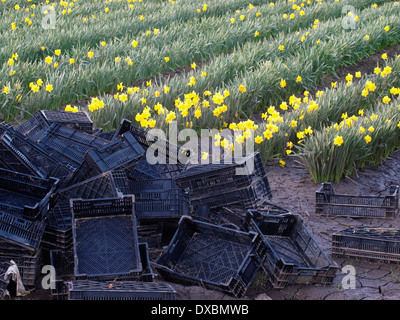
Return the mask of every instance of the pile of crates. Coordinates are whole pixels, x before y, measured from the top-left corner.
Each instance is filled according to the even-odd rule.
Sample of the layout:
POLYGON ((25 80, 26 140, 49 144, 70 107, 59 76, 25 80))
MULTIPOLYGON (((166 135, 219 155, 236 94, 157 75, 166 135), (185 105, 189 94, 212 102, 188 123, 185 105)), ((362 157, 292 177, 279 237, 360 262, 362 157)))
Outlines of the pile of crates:
POLYGON ((0 123, 0 268, 6 268, 13 259, 20 269, 23 283, 29 290, 39 283, 41 267, 48 264, 54 267, 57 274, 50 291, 54 299, 176 299, 176 291, 171 285, 154 281, 158 275, 171 282, 196 285, 200 283, 207 288, 220 290, 236 297, 243 297, 259 271, 267 273, 272 284, 278 288, 299 282, 330 284, 337 268, 322 251, 308 232, 299 216, 269 203, 272 195, 264 164, 258 151, 239 158, 224 159, 215 164, 190 164, 187 160, 193 155, 190 151, 154 136, 123 119, 118 129, 105 132, 94 128, 91 120, 85 112, 41 111, 33 114, 31 118, 15 128, 5 122, 0 123), (165 156, 167 163, 150 164, 145 154, 154 143, 157 147, 158 156, 165 156), (288 257, 287 250, 296 253, 288 257))

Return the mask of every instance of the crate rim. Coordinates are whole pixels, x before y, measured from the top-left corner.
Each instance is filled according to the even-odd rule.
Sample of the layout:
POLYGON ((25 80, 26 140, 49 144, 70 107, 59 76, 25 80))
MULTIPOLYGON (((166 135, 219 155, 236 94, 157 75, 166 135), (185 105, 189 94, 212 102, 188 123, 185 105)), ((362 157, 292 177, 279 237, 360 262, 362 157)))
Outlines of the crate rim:
MULTIPOLYGON (((314 244, 318 249, 328 263, 328 265, 323 267, 301 267, 302 269, 313 270, 323 270, 328 269, 333 267, 336 268, 337 266, 336 262, 329 258, 325 252, 315 240, 306 227, 303 224, 303 231, 310 237, 314 244)), ((280 261, 284 262, 284 259, 278 254, 274 248, 269 242, 265 236, 261 231, 253 219, 252 212, 248 212, 252 226, 256 231, 256 232, 260 234, 261 238, 266 244, 273 254, 276 261, 280 261)), ((295 216, 299 217, 298 222, 302 224, 305 223, 301 215, 297 213, 287 213, 280 215, 265 215, 269 217, 281 219, 287 216, 295 216)), ((286 263, 285 261, 285 265, 296 265, 292 263, 286 263)))
MULTIPOLYGON (((259 268, 261 268, 265 258, 258 258, 254 253, 255 245, 255 241, 261 236, 253 231, 247 232, 217 225, 212 223, 201 220, 196 219, 191 216, 184 215, 179 219, 178 225, 180 226, 185 220, 189 222, 194 222, 194 223, 211 227, 215 229, 220 229, 238 234, 249 237, 249 249, 242 261, 236 270, 235 274, 226 279, 224 282, 220 281, 221 282, 200 279, 193 276, 182 273, 175 271, 159 262, 163 256, 158 257, 153 264, 156 269, 161 270, 170 274, 175 275, 179 274, 179 278, 184 279, 184 281, 189 281, 193 283, 203 282, 212 286, 219 287, 229 288, 234 281, 238 281, 240 276, 246 268, 252 259, 256 260, 259 264, 259 268)), ((165 249, 164 253, 174 249, 177 241, 179 240, 178 237, 179 226, 178 228, 166 249, 165 249)))

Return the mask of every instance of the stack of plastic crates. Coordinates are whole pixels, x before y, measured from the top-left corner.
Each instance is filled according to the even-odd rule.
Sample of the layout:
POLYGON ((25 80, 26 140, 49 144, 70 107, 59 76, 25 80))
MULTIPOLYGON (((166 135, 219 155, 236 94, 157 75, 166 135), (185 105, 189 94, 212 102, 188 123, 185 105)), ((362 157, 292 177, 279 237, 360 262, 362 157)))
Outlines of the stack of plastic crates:
POLYGON ((284 213, 279 215, 265 214, 256 210, 249 210, 248 214, 242 226, 242 230, 252 230, 260 234, 267 248, 267 253, 263 268, 267 274, 272 285, 276 288, 283 288, 289 285, 296 284, 320 284, 324 285, 331 284, 336 274, 338 267, 324 252, 313 238, 304 225, 300 215, 291 213, 284 213))
POLYGON ((190 212, 189 199, 187 194, 180 188, 176 185, 173 179, 158 179, 138 181, 130 180, 126 180, 126 187, 120 190, 125 194, 131 194, 135 195, 135 205, 136 215, 140 219, 172 218, 179 218, 183 215, 188 215, 190 212))
POLYGON ((316 213, 318 214, 330 216, 341 216, 365 218, 383 218, 392 219, 396 217, 398 213, 399 193, 399 185, 390 185, 388 195, 384 196, 367 196, 345 195, 336 194, 331 183, 323 183, 320 188, 316 193, 316 213))
POLYGON ((84 161, 78 170, 77 169, 68 184, 74 184, 98 175, 105 172, 113 170, 131 170, 137 163, 144 153, 144 150, 135 138, 128 132, 122 136, 101 148, 89 150, 85 155, 84 161))
POLYGON ((39 270, 42 254, 41 241, 44 230, 44 224, 40 221, 31 221, 15 215, 2 211, 4 212, 0 212, 0 264, 8 263, 12 260, 17 264, 24 286, 29 288, 34 287, 39 270))
POLYGON ((29 220, 43 219, 54 205, 54 195, 58 186, 58 179, 51 178, 47 179, 37 177, 5 169, 0 168, 0 210, 29 220))
POLYGON ((174 179, 179 186, 190 194, 190 200, 193 208, 205 205, 211 208, 222 207, 240 203, 246 209, 257 208, 259 204, 272 197, 271 191, 265 169, 260 154, 257 152, 244 157, 224 160, 226 163, 209 164, 194 166, 184 171, 174 179))
POLYGON ((163 255, 156 260, 155 265, 156 270, 167 280, 187 285, 195 285, 201 282, 207 289, 214 289, 226 292, 236 297, 242 297, 246 292, 256 274, 262 265, 266 256, 267 248, 259 234, 252 232, 245 232, 220 226, 203 221, 193 219, 184 215, 180 220, 178 229, 163 255))
POLYGON ((351 227, 342 231, 332 234, 332 256, 338 258, 354 259, 376 263, 400 263, 400 229, 396 228, 372 227, 351 227))
POLYGON ((161 163, 174 164, 183 167, 191 157, 192 155, 190 150, 183 148, 171 143, 167 140, 161 139, 155 134, 146 131, 133 125, 131 125, 129 130, 146 151, 147 151, 149 147, 154 148, 154 156, 158 157, 161 163))

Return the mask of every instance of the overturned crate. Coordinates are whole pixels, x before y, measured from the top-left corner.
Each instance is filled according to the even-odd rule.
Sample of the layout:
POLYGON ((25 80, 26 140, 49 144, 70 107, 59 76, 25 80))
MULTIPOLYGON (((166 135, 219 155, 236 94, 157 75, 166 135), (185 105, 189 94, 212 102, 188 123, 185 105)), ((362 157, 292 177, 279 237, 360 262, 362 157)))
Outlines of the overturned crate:
POLYGON ((244 232, 193 219, 184 215, 180 220, 178 229, 163 255, 156 260, 155 267, 159 274, 167 280, 188 285, 194 285, 203 284, 206 288, 219 290, 230 294, 236 297, 243 297, 263 262, 266 254, 266 247, 260 236, 253 232, 244 232))
POLYGON ((45 179, 0 168, 0 210, 6 212, 11 213, 29 220, 42 219, 46 216, 48 212, 54 205, 54 198, 58 185, 59 180, 53 178, 45 179))
POLYGON ((82 111, 76 112, 70 112, 55 110, 38 110, 27 120, 16 128, 16 130, 32 140, 35 141, 40 138, 43 133, 53 124, 60 124, 64 126, 83 131, 89 133, 93 133, 93 123, 89 116, 86 112, 82 111))
POLYGON ((68 168, 52 157, 40 146, 25 137, 13 129, 9 129, 0 134, 0 167, 11 170, 43 178, 49 177, 53 177, 61 179, 68 179, 74 170, 68 168))
POLYGON ((130 281, 104 282, 84 280, 74 281, 68 282, 67 283, 68 300, 176 300, 176 291, 171 285, 162 283, 154 283, 130 281))
POLYGON ((36 111, 38 112, 33 113, 31 117, 27 120, 15 128, 15 130, 24 136, 35 142, 39 139, 50 126, 51 125, 49 121, 44 117, 42 112, 40 111, 36 111))
POLYGON ((265 214, 261 213, 256 210, 250 210, 242 227, 245 230, 256 230, 261 236, 268 249, 263 268, 269 277, 271 284, 276 288, 283 288, 289 285, 296 284, 317 284, 326 285, 331 284, 336 274, 338 267, 324 252, 310 234, 304 225, 301 216, 293 213, 277 215, 265 214))
POLYGON ((138 238, 136 226, 136 217, 134 211, 134 198, 132 195, 117 198, 95 199, 88 200, 76 199, 71 199, 72 219, 72 224, 74 255, 74 276, 78 279, 106 280, 119 279, 126 280, 135 279, 144 272, 139 250, 138 238))
POLYGON ((332 216, 342 216, 366 218, 384 218, 391 219, 396 217, 398 213, 399 191, 399 186, 395 185, 390 186, 388 195, 384 196, 366 196, 344 195, 340 195, 336 194, 331 183, 323 183, 318 191, 316 191, 316 213, 318 214, 332 216))
POLYGON ((351 227, 342 231, 332 234, 332 256, 336 258, 347 258, 361 260, 370 262, 387 263, 400 263, 400 229, 396 228, 361 227, 351 227))
POLYGON ((52 124, 36 142, 45 149, 47 153, 66 165, 74 169, 74 171, 78 169, 83 162, 85 154, 90 150, 102 148, 110 143, 110 142, 97 136, 58 124, 52 124))
POLYGON ((137 163, 144 153, 144 150, 134 137, 128 132, 118 139, 101 148, 89 150, 85 155, 85 158, 81 166, 77 169, 68 184, 75 184, 108 171, 117 170, 131 170, 137 163))
POLYGON ((15 244, 24 248, 29 251, 33 254, 39 250, 44 230, 44 225, 42 221, 31 221, 3 211, 0 211, 0 238, 12 244, 15 244))

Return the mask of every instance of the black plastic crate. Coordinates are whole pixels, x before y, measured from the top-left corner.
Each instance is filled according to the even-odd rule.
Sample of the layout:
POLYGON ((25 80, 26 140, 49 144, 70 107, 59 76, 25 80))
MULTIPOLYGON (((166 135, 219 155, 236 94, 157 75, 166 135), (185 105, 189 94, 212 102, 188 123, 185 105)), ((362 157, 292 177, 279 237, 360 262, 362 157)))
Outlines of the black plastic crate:
POLYGON ((150 164, 144 155, 138 162, 135 167, 127 172, 129 178, 137 181, 144 180, 159 179, 174 178, 178 176, 181 172, 183 170, 183 166, 179 164, 159 163, 154 164, 150 164))
POLYGON ((50 176, 52 177, 66 179, 73 171, 62 165, 55 159, 50 156, 44 149, 21 134, 12 129, 4 132, 0 136, 0 167, 19 172, 45 178, 50 176))
POLYGON ((242 227, 243 230, 253 230, 262 236, 264 242, 268 248, 266 257, 263 268, 267 274, 272 285, 276 288, 283 288, 289 285, 296 284, 317 284, 326 285, 331 284, 336 274, 338 267, 324 252, 313 238, 304 225, 301 216, 293 213, 276 215, 259 213, 255 211, 249 212, 242 227))
POLYGON ((127 119, 123 118, 119 126, 116 130, 110 131, 114 133, 110 139, 112 141, 116 139, 120 136, 127 132, 129 132, 131 127, 131 121, 130 121, 127 119))
POLYGON ((103 139, 110 141, 112 141, 115 133, 117 131, 115 130, 111 130, 109 131, 104 131, 106 132, 101 131, 97 133, 93 134, 103 139))
POLYGON ((91 178, 87 179, 61 189, 58 192, 58 198, 61 200, 67 200, 75 198, 89 199, 104 198, 108 198, 117 197, 119 194, 118 184, 119 182, 117 172, 116 173, 108 171, 100 174, 91 178))
POLYGON ((0 122, 0 134, 4 133, 5 131, 14 130, 14 127, 10 124, 5 121, 1 121, 3 122, 0 122))
POLYGON ((2 255, 23 256, 35 255, 38 251, 38 249, 36 249, 29 247, 24 246, 16 242, 11 242, 7 239, 3 238, 0 238, 0 254, 2 255))
POLYGON ((121 276, 125 279, 131 275, 135 277, 143 272, 143 268, 140 257, 136 224, 136 217, 134 211, 134 196, 124 196, 119 198, 93 199, 89 200, 75 199, 71 199, 73 241, 74 251, 74 274, 76 277, 102 279, 112 277, 116 279, 121 276))
POLYGON ((116 276, 113 274, 102 274, 99 276, 93 275, 89 276, 85 275, 75 276, 74 278, 77 280, 84 280, 107 281, 112 281, 116 280, 121 281, 135 281, 148 282, 152 282, 156 275, 153 270, 151 264, 149 256, 148 245, 147 243, 139 243, 139 249, 140 263, 142 267, 142 271, 132 272, 125 274, 120 274, 116 276))
POLYGON ((53 110, 38 110, 27 120, 16 128, 17 131, 34 141, 38 140, 52 124, 56 123, 61 124, 64 126, 90 133, 94 133, 93 123, 89 116, 86 112, 82 111, 76 113, 63 111, 53 110))
POLYGON ((200 283, 209 289, 214 289, 229 293, 236 297, 243 297, 265 259, 266 247, 259 234, 252 232, 245 232, 223 227, 184 216, 179 222, 179 226, 172 240, 162 256, 155 261, 155 268, 166 280, 181 283, 185 285, 199 285, 200 283))
POLYGON ((258 177, 248 186, 243 188, 233 189, 221 189, 219 193, 205 192, 200 195, 194 195, 190 192, 190 200, 193 210, 197 210, 197 207, 202 206, 207 206, 211 209, 239 204, 246 209, 252 209, 256 208, 261 204, 270 198, 270 189, 267 177, 258 177))
POLYGON ((162 162, 161 163, 171 164, 175 164, 183 167, 188 161, 192 155, 190 150, 176 145, 171 143, 167 140, 161 139, 156 135, 135 126, 131 124, 130 131, 133 135, 146 151, 151 146, 155 148, 154 152, 154 156, 158 157, 162 162))
POLYGON ((78 169, 84 160, 84 156, 89 150, 102 148, 111 142, 91 134, 59 124, 52 124, 36 142, 45 149, 47 153, 54 157, 66 165, 71 167, 75 170, 78 169))
POLYGON ((396 228, 362 227, 351 227, 342 231, 332 234, 332 256, 336 258, 347 258, 366 261, 376 263, 400 263, 400 229, 396 228))
POLYGON ((50 211, 47 219, 46 220, 46 226, 42 241, 44 247, 48 249, 62 249, 67 250, 72 248, 72 217, 69 200, 77 198, 86 199, 109 198, 118 197, 120 194, 117 187, 115 173, 109 172, 105 172, 105 173, 62 189, 58 190, 57 195, 57 202, 54 208, 50 211))
POLYGON ((144 150, 131 133, 127 132, 118 139, 101 148, 95 150, 93 149, 88 151, 85 155, 85 160, 68 183, 70 184, 79 183, 80 182, 105 172, 113 170, 124 170, 133 168, 139 160, 144 155, 144 150))
POLYGON ((125 194, 131 194, 135 195, 135 210, 136 214, 139 219, 153 218, 179 218, 180 216, 189 214, 190 210, 189 199, 188 195, 180 188, 175 183, 173 179, 153 179, 155 180, 133 181, 127 181, 125 190, 120 190, 125 194))
POLYGON ((399 193, 399 185, 394 185, 390 186, 388 195, 384 196, 367 196, 345 195, 340 195, 336 194, 331 183, 322 183, 320 189, 316 191, 316 213, 318 214, 330 216, 343 216, 369 218, 384 218, 391 219, 396 217, 398 213, 399 193))
POLYGON ((217 209, 217 210, 210 209, 208 206, 204 205, 202 206, 198 206, 195 211, 191 211, 190 215, 196 219, 197 220, 201 220, 212 223, 216 224, 220 224, 224 222, 220 221, 222 220, 222 214, 221 210, 217 209))
MULTIPOLYGON (((246 209, 242 206, 238 204, 222 207, 215 209, 209 209, 206 207, 201 210, 208 211, 210 216, 208 219, 212 222, 216 224, 231 225, 240 228, 245 222, 249 212, 253 213, 256 217, 261 217, 264 215, 274 215, 287 214, 291 212, 270 202, 266 201, 258 205, 256 209, 246 209), (254 214, 258 213, 258 215, 254 214)), ((200 214, 196 212, 193 212, 192 215, 198 216, 200 214)), ((197 209, 201 209, 201 207, 197 209)))
POLYGON ((50 258, 50 265, 54 268, 55 274, 52 285, 55 286, 51 288, 51 296, 53 300, 67 300, 68 296, 67 286, 65 281, 73 280, 74 266, 74 258, 72 250, 62 250, 56 249, 54 250, 50 250, 49 254, 50 258))
POLYGON ((60 301, 61 300, 68 300, 68 286, 66 281, 62 280, 55 280, 54 284, 54 288, 51 289, 51 299, 54 300, 60 301))
POLYGON ((24 218, 32 220, 41 219, 46 215, 48 211, 54 204, 53 198, 58 186, 59 180, 53 178, 45 179, 12 171, 0 168, 0 210, 6 212, 19 215, 24 218))
POLYGON ((105 282, 82 280, 67 282, 68 288, 68 300, 176 300, 176 291, 171 285, 163 283, 128 281, 105 282))
POLYGON ((200 197, 204 194, 211 193, 215 194, 223 191, 247 187, 255 180, 260 178, 264 178, 268 191, 268 196, 271 197, 272 195, 268 182, 266 171, 259 152, 255 152, 247 156, 227 159, 223 160, 219 163, 215 163, 191 166, 183 171, 180 175, 175 178, 176 182, 180 187, 189 192, 195 197, 200 197))
POLYGON ((43 235, 41 242, 42 247, 47 250, 53 250, 58 249, 67 251, 73 249, 72 228, 72 218, 69 201, 59 201, 52 210, 50 210, 48 215, 45 221, 45 227, 43 235))
POLYGON ((10 242, 21 246, 32 252, 35 252, 39 249, 44 230, 44 223, 40 221, 31 221, 14 215, 9 213, 0 211, 0 238, 10 242))
POLYGON ((27 120, 20 125, 15 128, 15 130, 31 140, 36 142, 44 133, 50 126, 51 124, 44 116, 42 112, 39 110, 32 114, 32 116, 27 120))

